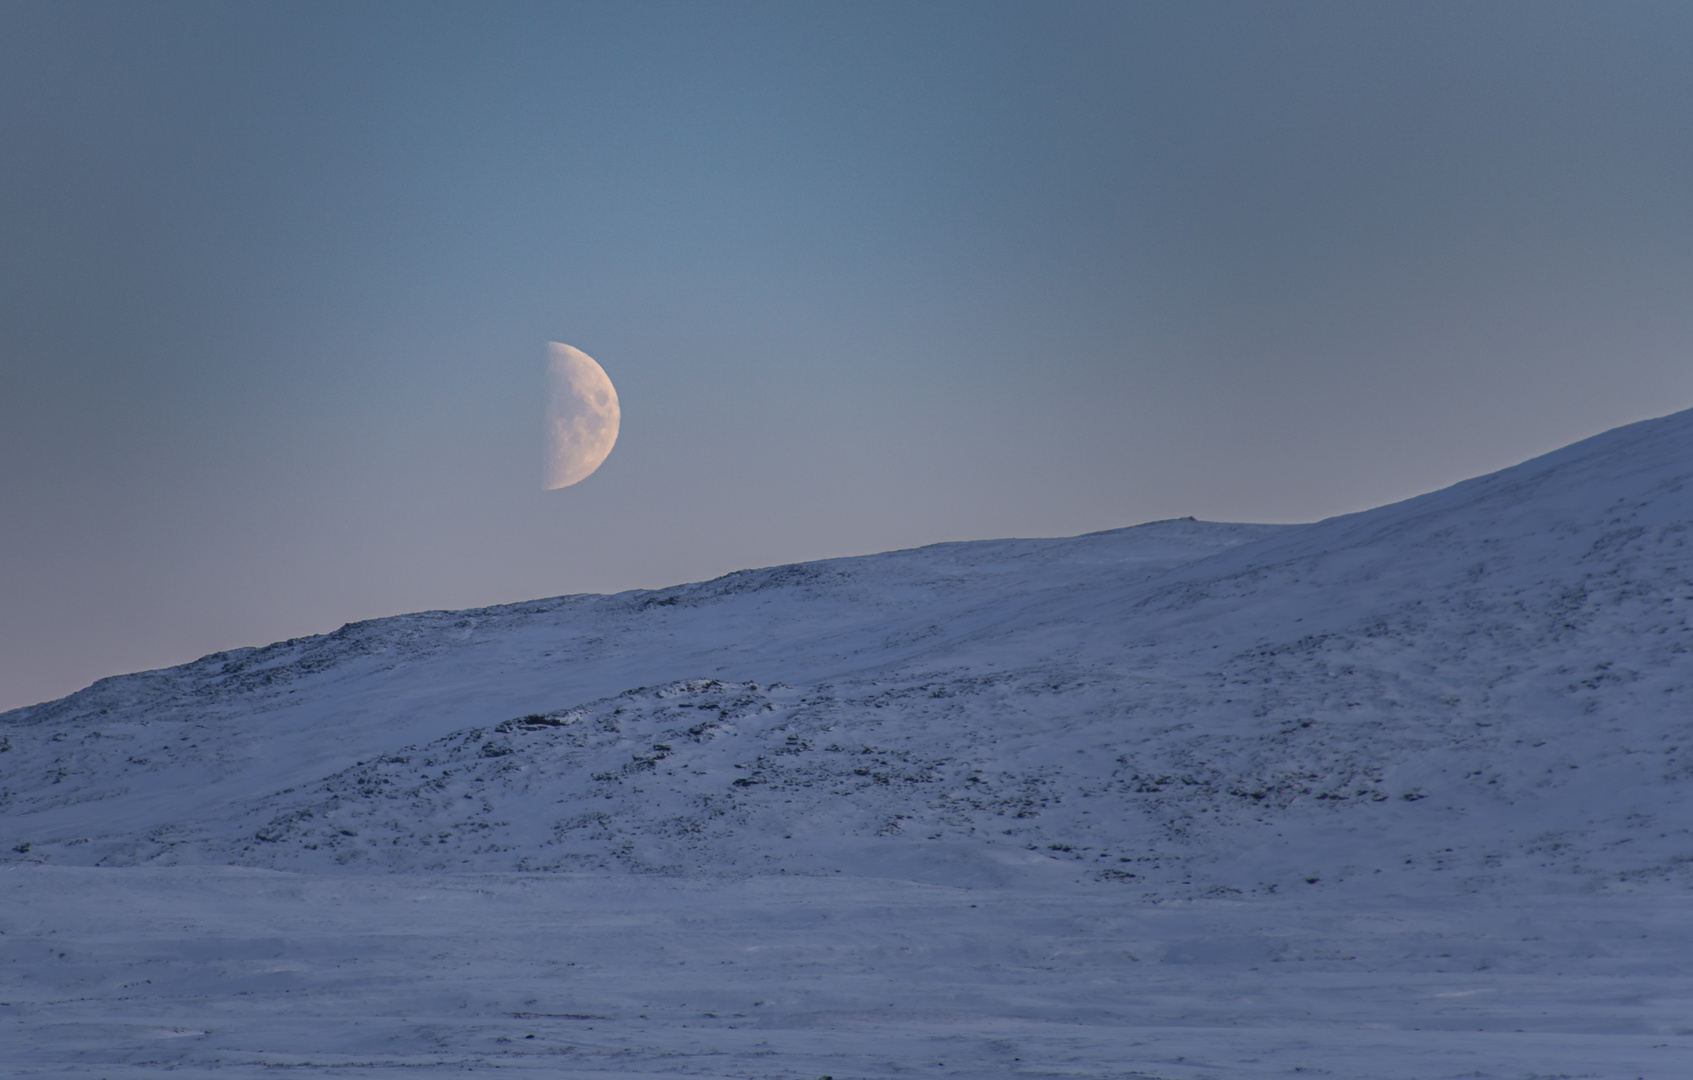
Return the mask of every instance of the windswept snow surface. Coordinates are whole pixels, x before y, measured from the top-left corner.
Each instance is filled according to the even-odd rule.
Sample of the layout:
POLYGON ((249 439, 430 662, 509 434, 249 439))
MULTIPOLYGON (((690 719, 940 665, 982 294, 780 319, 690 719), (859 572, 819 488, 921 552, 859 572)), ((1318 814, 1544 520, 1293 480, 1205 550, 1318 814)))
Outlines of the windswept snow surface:
POLYGON ((1068 539, 966 543, 754 571, 678 588, 399 617, 99 683, 66 699, 0 715, 0 1061, 19 1075, 453 1075, 810 1077, 999 1076, 1683 1077, 1693 1075, 1693 807, 1693 412, 1615 430, 1508 470, 1392 506, 1300 527, 1170 521, 1068 539))

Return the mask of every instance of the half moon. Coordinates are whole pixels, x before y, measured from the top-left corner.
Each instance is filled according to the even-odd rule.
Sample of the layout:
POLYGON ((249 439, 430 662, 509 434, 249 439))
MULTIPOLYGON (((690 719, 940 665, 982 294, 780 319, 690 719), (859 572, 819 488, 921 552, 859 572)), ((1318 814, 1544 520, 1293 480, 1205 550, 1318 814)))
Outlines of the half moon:
POLYGON ((547 451, 544 488, 550 490, 573 485, 593 473, 611 452, 620 430, 620 408, 616 390, 603 369, 592 359, 575 348, 559 343, 549 343, 547 416, 546 421, 547 451))

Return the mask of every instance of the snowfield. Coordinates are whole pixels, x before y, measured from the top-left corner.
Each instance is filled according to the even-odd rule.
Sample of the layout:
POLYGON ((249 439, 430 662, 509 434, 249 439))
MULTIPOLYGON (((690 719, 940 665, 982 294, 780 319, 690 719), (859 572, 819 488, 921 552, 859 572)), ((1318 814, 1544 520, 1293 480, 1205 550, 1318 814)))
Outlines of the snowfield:
POLYGON ((14 1076, 452 1075, 794 1077, 1693 1077, 1693 412, 1620 428, 1510 469, 1388 507, 1299 527, 1167 521, 1069 539, 984 541, 752 571, 670 589, 403 616, 99 683, 64 700, 0 714, 0 1063, 14 1076))

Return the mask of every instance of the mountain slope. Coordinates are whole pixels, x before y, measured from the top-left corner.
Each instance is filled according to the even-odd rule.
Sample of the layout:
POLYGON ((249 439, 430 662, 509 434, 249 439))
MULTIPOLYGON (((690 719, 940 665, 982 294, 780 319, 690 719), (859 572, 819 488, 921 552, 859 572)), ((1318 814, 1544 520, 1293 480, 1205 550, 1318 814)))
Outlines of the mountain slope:
POLYGON ((983 542, 754 571, 677 589, 401 617, 99 684, 66 700, 4 714, 4 838, 12 860, 62 863, 225 862, 319 870, 571 870, 882 875, 961 884, 1029 875, 1084 879, 1150 897, 1342 888, 1479 890, 1613 887, 1684 875, 1693 863, 1692 629, 1693 413, 1620 428, 1505 471, 1380 509, 1294 528, 1166 522, 1068 540, 983 542))

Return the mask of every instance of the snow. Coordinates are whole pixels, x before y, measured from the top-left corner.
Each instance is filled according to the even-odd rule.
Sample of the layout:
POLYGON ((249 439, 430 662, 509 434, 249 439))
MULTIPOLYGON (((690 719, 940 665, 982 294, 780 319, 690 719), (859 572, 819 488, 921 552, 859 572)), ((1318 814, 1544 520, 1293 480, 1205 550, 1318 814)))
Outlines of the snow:
POLYGON ((1685 909, 1668 898, 1638 899, 1596 921, 1591 901, 1567 897, 1520 904, 1310 904, 1283 899, 1140 906, 1108 890, 1044 883, 969 889, 870 879, 782 878, 707 879, 619 875, 328 876, 243 869, 19 867, 4 877, 8 1006, 0 1007, 0 1036, 14 1076, 381 1075, 651 1076, 1284 1077, 1296 1070, 1358 1077, 1686 1076, 1688 998, 1685 909))
POLYGON ((0 716, 0 1063, 23 1076, 459 1075, 808 1077, 999 1076, 1693 1076, 1688 894, 1693 875, 1693 557, 1693 413, 1626 426, 1508 470, 1388 507, 1299 527, 1166 521, 1068 539, 985 541, 753 571, 671 589, 404 616, 98 683, 72 697, 0 716))

